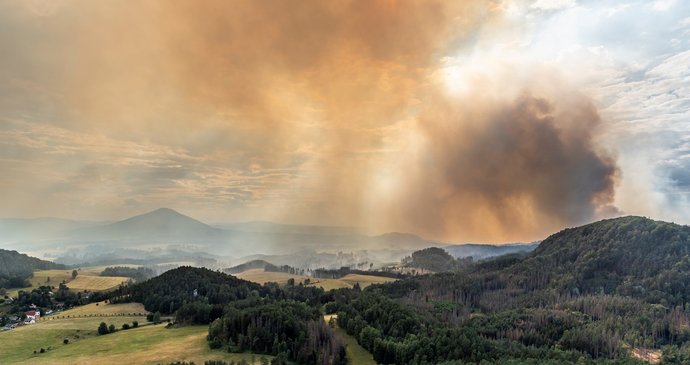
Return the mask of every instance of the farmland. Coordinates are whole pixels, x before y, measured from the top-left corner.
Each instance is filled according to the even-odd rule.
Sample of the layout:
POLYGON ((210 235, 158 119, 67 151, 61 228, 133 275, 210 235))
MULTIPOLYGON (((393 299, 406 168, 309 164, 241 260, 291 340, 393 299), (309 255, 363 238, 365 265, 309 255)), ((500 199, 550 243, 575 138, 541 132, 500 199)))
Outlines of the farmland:
POLYGON ((291 277, 296 282, 302 282, 306 279, 310 279, 311 285, 321 287, 325 290, 343 288, 352 288, 357 282, 363 288, 369 285, 393 281, 396 279, 370 275, 350 274, 338 279, 322 279, 312 278, 307 276, 291 274, 282 272, 270 272, 259 269, 252 269, 236 274, 239 278, 261 284, 268 282, 276 282, 280 284, 286 284, 291 277))
POLYGON ((150 364, 167 363, 180 360, 202 363, 206 360, 236 360, 244 359, 251 362, 253 357, 258 364, 260 356, 249 354, 231 354, 221 351, 211 351, 206 343, 207 326, 194 326, 166 329, 164 324, 156 325, 146 324, 145 316, 131 315, 129 313, 145 313, 141 304, 93 304, 62 312, 55 316, 41 320, 38 324, 20 327, 14 330, 0 333, 0 359, 8 363, 31 364, 74 364, 117 363, 126 358, 128 363, 137 364, 150 364), (140 327, 104 335, 97 335, 97 328, 100 322, 112 324, 119 329, 123 325, 138 320, 140 327), (63 344, 64 338, 69 338, 70 344, 63 344), (41 348, 48 350, 44 353, 40 353, 41 348))
POLYGON ((8 290, 8 295, 15 297, 20 290, 29 291, 40 286, 57 286, 64 281, 70 289, 77 291, 101 291, 113 289, 120 284, 129 280, 129 278, 123 277, 100 277, 100 273, 105 267, 100 266, 98 267, 91 267, 80 269, 76 278, 72 279, 72 270, 43 270, 35 271, 30 279, 31 287, 19 288, 8 290))

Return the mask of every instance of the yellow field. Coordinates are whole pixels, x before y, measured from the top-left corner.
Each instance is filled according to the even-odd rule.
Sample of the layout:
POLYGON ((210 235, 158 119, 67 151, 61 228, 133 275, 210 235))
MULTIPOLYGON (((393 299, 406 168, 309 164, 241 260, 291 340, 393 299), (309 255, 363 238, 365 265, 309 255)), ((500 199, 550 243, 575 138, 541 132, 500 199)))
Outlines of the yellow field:
POLYGON ((309 278, 307 276, 297 275, 290 274, 281 272, 267 272, 262 269, 252 269, 233 275, 245 280, 257 283, 262 284, 269 282, 275 282, 279 284, 286 284, 290 278, 294 279, 296 283, 304 280, 309 278))
POLYGON ((65 281, 70 289, 77 291, 89 290, 90 291, 101 291, 115 288, 121 283, 128 281, 130 278, 122 277, 102 277, 98 275, 105 269, 105 266, 97 266, 79 269, 77 278, 73 280, 71 274, 73 270, 43 270, 35 271, 32 278, 29 279, 32 285, 31 287, 8 290, 8 295, 16 297, 19 290, 29 291, 40 286, 44 286, 48 285, 57 287, 61 283, 65 281))
POLYGON ((396 281, 396 279, 392 278, 377 276, 367 275, 353 274, 349 274, 339 279, 339 280, 347 283, 353 285, 358 282, 362 288, 373 284, 377 284, 389 282, 396 281))
MULTIPOLYGON (((97 303, 93 303, 56 313, 53 317, 57 316, 62 317, 70 316, 71 317, 96 316, 106 316, 129 315, 140 315, 145 316, 147 313, 142 303, 109 304, 102 302, 97 303)), ((46 320, 51 320, 51 317, 47 317, 46 320)))
POLYGON ((78 308, 60 313, 59 316, 70 315, 70 318, 51 318, 34 325, 24 326, 10 331, 0 332, 0 363, 35 364, 109 364, 113 363, 150 364, 168 363, 180 360, 203 364, 205 360, 232 360, 237 361, 244 359, 251 362, 252 357, 258 365, 261 355, 243 354, 230 354, 221 350, 210 350, 206 340, 208 326, 194 326, 175 329, 166 329, 164 324, 158 325, 148 325, 143 316, 73 317, 80 314, 126 313, 144 307, 139 304, 118 304, 110 305, 100 304, 96 308, 95 304, 84 308, 78 308), (119 331, 101 336, 97 335, 97 328, 100 322, 112 323, 119 329, 125 323, 131 323, 136 320, 141 324, 139 328, 119 331), (49 350, 43 354, 32 352, 41 348, 49 350), (70 343, 66 345, 62 342, 65 337, 70 338, 70 343))
POLYGON ((300 275, 296 275, 280 272, 266 272, 261 269, 252 269, 236 274, 239 278, 261 284, 268 282, 276 282, 282 285, 286 284, 289 278, 293 278, 296 283, 302 282, 306 279, 310 279, 312 285, 321 287, 325 290, 344 288, 352 288, 356 282, 363 288, 373 284, 395 281, 397 279, 368 275, 350 274, 338 279, 316 279, 300 275))
POLYGON ((80 291, 86 290, 93 291, 103 291, 117 288, 122 283, 126 282, 130 279, 126 277, 110 277, 92 276, 78 275, 75 279, 68 282, 68 286, 71 290, 80 291))

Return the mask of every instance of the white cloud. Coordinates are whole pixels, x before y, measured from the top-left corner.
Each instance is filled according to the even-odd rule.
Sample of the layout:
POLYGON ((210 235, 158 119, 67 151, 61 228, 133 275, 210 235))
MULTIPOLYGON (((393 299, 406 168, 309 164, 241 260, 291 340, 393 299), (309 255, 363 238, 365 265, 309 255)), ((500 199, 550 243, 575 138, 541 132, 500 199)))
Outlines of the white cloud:
POLYGON ((654 2, 653 9, 656 11, 666 11, 670 9, 675 3, 675 0, 657 0, 654 2))
POLYGON ((530 7, 534 9, 547 10, 557 10, 572 7, 576 5, 576 0, 538 0, 533 3, 530 7))

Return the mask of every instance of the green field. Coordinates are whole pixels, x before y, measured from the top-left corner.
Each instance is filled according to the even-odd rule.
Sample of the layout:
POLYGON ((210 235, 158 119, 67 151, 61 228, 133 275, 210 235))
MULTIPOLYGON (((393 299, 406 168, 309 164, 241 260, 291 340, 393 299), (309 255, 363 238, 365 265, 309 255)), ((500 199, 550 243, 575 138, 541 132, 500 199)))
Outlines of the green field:
POLYGON ((120 304, 108 305, 101 303, 97 306, 91 305, 59 313, 60 318, 52 317, 41 320, 38 324, 20 327, 12 331, 0 332, 0 363, 37 364, 108 364, 112 363, 149 364, 167 363, 180 360, 191 361, 202 364, 206 360, 220 359, 228 361, 244 359, 251 362, 252 358, 259 364, 260 355, 244 354, 231 354, 218 350, 210 350, 206 342, 207 326, 195 326, 167 329, 164 324, 158 325, 148 325, 144 316, 119 315, 103 317, 107 313, 126 313, 141 308, 141 304, 120 304), (121 330, 114 333, 101 336, 97 334, 97 327, 102 322, 113 324, 119 329, 125 323, 131 323, 135 320, 142 326, 135 329, 121 330), (70 338, 70 344, 63 344, 63 338, 70 338), (34 354, 34 352, 43 348, 48 352, 34 354))
MULTIPOLYGON (((336 324, 335 329, 336 333, 342 338, 345 343, 348 362, 351 365, 376 365, 372 355, 358 343, 356 339, 348 334, 336 324)), ((328 324, 331 318, 337 318, 337 315, 325 315, 324 319, 328 324)))

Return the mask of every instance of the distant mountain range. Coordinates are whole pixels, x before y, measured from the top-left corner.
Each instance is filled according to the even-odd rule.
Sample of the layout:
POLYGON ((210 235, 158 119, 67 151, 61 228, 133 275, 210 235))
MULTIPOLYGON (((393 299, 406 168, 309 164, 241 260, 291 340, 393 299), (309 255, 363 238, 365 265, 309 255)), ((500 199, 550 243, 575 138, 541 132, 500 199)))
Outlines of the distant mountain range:
MULTIPOLYGON (((367 251, 353 260, 385 262, 396 261, 416 250, 431 246, 443 246, 442 243, 426 240, 412 234, 402 233, 389 233, 377 236, 367 236, 350 227, 295 225, 280 224, 268 222, 248 222, 225 225, 212 226, 168 208, 162 208, 116 222, 86 222, 52 218, 24 219, 0 219, 0 247, 20 249, 26 252, 51 252, 52 257, 61 257, 60 262, 75 264, 81 262, 107 262, 124 259, 152 259, 159 256, 172 257, 176 255, 189 263, 202 262, 208 264, 209 260, 227 258, 236 264, 253 259, 270 258, 272 263, 295 266, 307 258, 314 265, 334 266, 340 263, 354 264, 348 259, 336 256, 338 251, 348 252, 367 251)), ((502 250, 499 246, 491 246, 482 251, 482 245, 473 245, 471 250, 464 251, 458 246, 448 246, 447 250, 453 255, 462 257, 466 251, 480 259, 524 248, 517 245, 502 250)), ((525 246, 528 251, 533 248, 525 246)))

